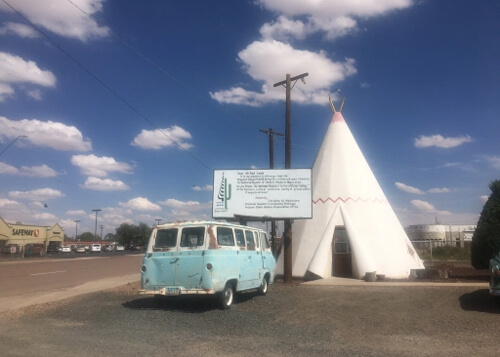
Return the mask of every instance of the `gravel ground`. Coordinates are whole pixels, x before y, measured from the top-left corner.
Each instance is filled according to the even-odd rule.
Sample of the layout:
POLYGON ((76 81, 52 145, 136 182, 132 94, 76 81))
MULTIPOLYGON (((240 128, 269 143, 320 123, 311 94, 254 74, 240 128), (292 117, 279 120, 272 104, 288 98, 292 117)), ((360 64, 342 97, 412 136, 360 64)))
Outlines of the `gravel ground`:
POLYGON ((0 317, 0 351, 2 356, 119 356, 159 355, 186 356, 202 355, 209 356, 480 356, 498 356, 500 302, 490 297, 487 289, 461 286, 443 287, 312 286, 279 283, 272 285, 268 296, 258 296, 252 293, 243 294, 229 311, 218 310, 215 300, 207 298, 170 299, 163 301, 137 295, 138 284, 134 283, 115 289, 14 311, 0 317))

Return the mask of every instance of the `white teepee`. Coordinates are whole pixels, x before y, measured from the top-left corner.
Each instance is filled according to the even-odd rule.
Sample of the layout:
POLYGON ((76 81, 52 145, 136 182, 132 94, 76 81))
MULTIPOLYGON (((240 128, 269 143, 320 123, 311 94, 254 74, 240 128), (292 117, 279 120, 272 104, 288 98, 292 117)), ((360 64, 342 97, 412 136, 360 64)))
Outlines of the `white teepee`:
MULTIPOLYGON (((367 272, 384 275, 388 278, 408 278, 411 269, 420 269, 424 267, 358 146, 341 113, 332 106, 334 113, 314 163, 312 171, 313 185, 313 219, 295 221, 293 225, 292 264, 292 276, 297 277, 315 277, 325 278, 337 275, 335 268, 346 257, 336 254, 338 250, 350 256, 347 260, 349 275, 355 278, 363 278, 367 272), (340 235, 347 236, 348 246, 341 238, 338 245, 334 244, 334 236, 340 235)), ((276 273, 283 274, 283 254, 279 255, 276 273)))

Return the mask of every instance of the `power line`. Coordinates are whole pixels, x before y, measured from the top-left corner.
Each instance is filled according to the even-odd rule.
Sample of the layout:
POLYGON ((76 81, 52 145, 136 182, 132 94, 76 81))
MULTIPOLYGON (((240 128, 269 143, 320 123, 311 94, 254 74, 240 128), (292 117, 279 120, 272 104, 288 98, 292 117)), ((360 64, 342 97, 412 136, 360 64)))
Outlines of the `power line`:
POLYGON ((180 149, 186 153, 192 158, 206 168, 213 171, 210 167, 188 150, 182 147, 182 145, 160 128, 150 119, 144 114, 137 109, 115 90, 104 82, 91 71, 59 45, 49 36, 5 0, 2 0, 7 6, 13 10, 16 14, 22 18, 35 29, 52 44, 62 53, 65 55, 107 90, 111 93, 119 100, 135 113, 147 122, 154 128, 159 130, 164 136, 170 140, 180 149))
MULTIPOLYGON (((179 85, 186 89, 194 95, 200 99, 206 102, 210 105, 213 106, 228 116, 228 117, 233 118, 243 123, 249 127, 254 127, 245 120, 231 113, 220 106, 215 105, 213 101, 209 100, 204 96, 200 94, 186 83, 176 77, 160 65, 155 62, 136 48, 121 38, 118 34, 108 27, 110 32, 112 36, 130 50, 175 82, 179 85)), ((71 0, 66 0, 71 4, 90 19, 95 21, 90 14, 89 14, 81 8, 71 0)))

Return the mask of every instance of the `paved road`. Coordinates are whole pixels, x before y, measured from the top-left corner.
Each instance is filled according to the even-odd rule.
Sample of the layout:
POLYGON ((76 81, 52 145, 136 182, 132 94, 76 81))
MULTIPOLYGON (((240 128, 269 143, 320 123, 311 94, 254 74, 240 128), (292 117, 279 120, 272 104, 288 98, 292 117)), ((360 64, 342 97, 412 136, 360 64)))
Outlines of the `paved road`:
POLYGON ((20 260, 0 263, 0 311, 26 306, 37 303, 56 300, 83 293, 101 290, 125 284, 131 281, 138 281, 140 277, 140 268, 143 255, 119 255, 121 256, 93 257, 74 259, 20 260))

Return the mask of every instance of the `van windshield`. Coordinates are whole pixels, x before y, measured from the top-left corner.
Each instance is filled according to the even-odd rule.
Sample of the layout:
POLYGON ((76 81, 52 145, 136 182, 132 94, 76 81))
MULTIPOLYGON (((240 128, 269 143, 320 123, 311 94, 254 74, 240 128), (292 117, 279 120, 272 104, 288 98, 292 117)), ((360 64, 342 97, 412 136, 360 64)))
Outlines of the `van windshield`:
POLYGON ((158 230, 156 234, 155 244, 153 248, 156 249, 172 248, 176 247, 177 241, 177 239, 178 229, 161 229, 163 230, 158 230))

